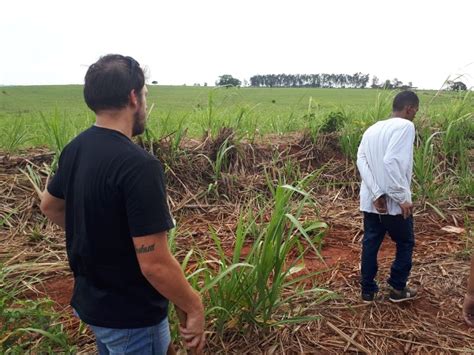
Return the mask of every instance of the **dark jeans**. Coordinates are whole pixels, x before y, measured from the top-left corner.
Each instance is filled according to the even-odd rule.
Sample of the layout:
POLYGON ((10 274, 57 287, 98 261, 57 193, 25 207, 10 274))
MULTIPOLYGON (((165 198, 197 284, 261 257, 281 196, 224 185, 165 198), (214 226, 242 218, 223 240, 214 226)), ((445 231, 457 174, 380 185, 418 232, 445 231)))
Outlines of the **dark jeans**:
POLYGON ((391 273, 387 283, 397 290, 401 290, 405 288, 412 265, 412 256, 414 244, 413 219, 411 215, 408 219, 403 219, 402 215, 393 216, 391 215, 382 215, 364 212, 364 233, 362 249, 361 272, 361 279, 362 293, 378 292, 378 286, 374 279, 378 271, 377 254, 387 231, 391 238, 396 244, 396 256, 391 268, 391 273))

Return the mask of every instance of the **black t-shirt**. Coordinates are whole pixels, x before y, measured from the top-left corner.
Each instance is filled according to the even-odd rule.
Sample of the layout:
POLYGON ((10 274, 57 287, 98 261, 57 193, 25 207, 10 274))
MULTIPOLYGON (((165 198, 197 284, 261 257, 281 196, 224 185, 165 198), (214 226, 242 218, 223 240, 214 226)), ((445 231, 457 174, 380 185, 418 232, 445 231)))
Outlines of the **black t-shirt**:
POLYGON ((165 231, 174 227, 167 203, 163 170, 158 160, 135 144, 126 136, 117 131, 93 126, 80 134, 64 148, 59 160, 59 167, 48 188, 50 194, 66 201, 66 245, 69 263, 74 275, 75 282, 71 304, 84 322, 93 325, 112 328, 136 328, 152 326, 160 322, 167 315, 168 301, 142 276, 132 238, 165 231))

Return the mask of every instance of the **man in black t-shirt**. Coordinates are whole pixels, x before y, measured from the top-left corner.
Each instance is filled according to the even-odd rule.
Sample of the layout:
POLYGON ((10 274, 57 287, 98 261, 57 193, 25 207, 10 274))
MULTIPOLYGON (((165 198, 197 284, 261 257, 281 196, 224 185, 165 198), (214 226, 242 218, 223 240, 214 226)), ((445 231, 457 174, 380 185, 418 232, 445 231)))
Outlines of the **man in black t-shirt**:
POLYGON ((146 89, 143 70, 133 58, 119 55, 106 55, 90 66, 85 77, 84 94, 86 103, 96 114, 96 124, 80 134, 65 147, 60 156, 58 170, 42 196, 41 209, 47 217, 65 229, 67 254, 75 281, 71 304, 78 316, 90 326, 96 336, 99 354, 117 353, 158 354, 166 353, 170 340, 167 313, 169 300, 187 314, 186 326, 181 327, 181 334, 188 346, 201 351, 204 345, 204 310, 199 294, 191 288, 175 258, 169 252, 166 232, 175 226, 167 205, 163 168, 159 161, 131 141, 131 137, 143 133, 146 119, 146 89))

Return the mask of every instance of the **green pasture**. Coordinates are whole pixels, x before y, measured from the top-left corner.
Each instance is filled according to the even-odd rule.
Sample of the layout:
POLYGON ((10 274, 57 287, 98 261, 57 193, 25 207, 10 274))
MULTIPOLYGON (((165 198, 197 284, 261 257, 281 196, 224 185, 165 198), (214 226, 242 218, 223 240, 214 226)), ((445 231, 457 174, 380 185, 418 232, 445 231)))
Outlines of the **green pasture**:
MULTIPOLYGON (((188 137, 216 136, 223 127, 230 128, 234 131, 234 144, 243 138, 252 141, 268 133, 282 134, 297 131, 305 131, 316 144, 319 135, 336 132, 341 148, 349 160, 355 161, 358 144, 365 129, 379 119, 390 117, 392 99, 397 92, 367 89, 263 88, 226 88, 171 86, 149 86, 148 106, 149 120, 143 139, 147 143, 153 143, 166 137, 172 149, 171 156, 179 156, 181 139, 188 137)), ((415 190, 419 196, 433 201, 437 198, 448 198, 454 185, 458 187, 456 195, 472 196, 474 192, 472 182, 472 153, 474 137, 474 100, 471 92, 419 91, 420 111, 415 120, 417 135, 414 157, 415 190)), ((95 115, 84 105, 81 85, 59 86, 2 87, 0 91, 0 152, 13 153, 25 147, 47 146, 58 155, 68 141, 94 123, 95 115)))
MULTIPOLYGON (((149 85, 148 105, 150 112, 149 128, 157 138, 180 130, 189 136, 198 137, 207 132, 214 133, 224 126, 233 128, 244 136, 252 138, 259 134, 272 133, 281 133, 311 129, 316 121, 323 119, 331 113, 340 113, 351 121, 356 121, 365 118, 370 111, 372 115, 386 116, 390 110, 390 102, 395 92, 365 89, 265 88, 224 88, 173 86, 157 86, 149 85)), ((68 138, 92 124, 95 116, 84 104, 81 85, 66 85, 64 86, 39 86, 5 87, 0 88, 0 130, 2 138, 1 149, 10 150, 31 146, 48 145, 48 139, 45 127, 52 121, 61 120, 63 126, 61 130, 68 138)), ((421 110, 419 115, 438 120, 442 119, 454 100, 463 100, 463 94, 431 91, 420 91, 419 95, 421 100, 421 110)), ((472 95, 463 104, 464 109, 474 107, 472 95)))

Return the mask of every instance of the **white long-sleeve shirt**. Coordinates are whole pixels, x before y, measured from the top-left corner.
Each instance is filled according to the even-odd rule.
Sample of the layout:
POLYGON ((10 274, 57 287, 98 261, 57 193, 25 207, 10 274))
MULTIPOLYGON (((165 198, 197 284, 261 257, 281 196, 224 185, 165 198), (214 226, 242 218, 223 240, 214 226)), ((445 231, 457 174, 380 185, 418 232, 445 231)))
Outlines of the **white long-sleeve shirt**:
POLYGON ((387 204, 387 214, 392 215, 402 214, 399 203, 412 202, 410 189, 413 164, 413 147, 415 136, 415 128, 413 123, 406 119, 396 117, 378 122, 368 128, 363 135, 357 154, 357 164, 362 180, 360 192, 360 210, 365 212, 378 213, 372 202, 385 193, 387 204))

